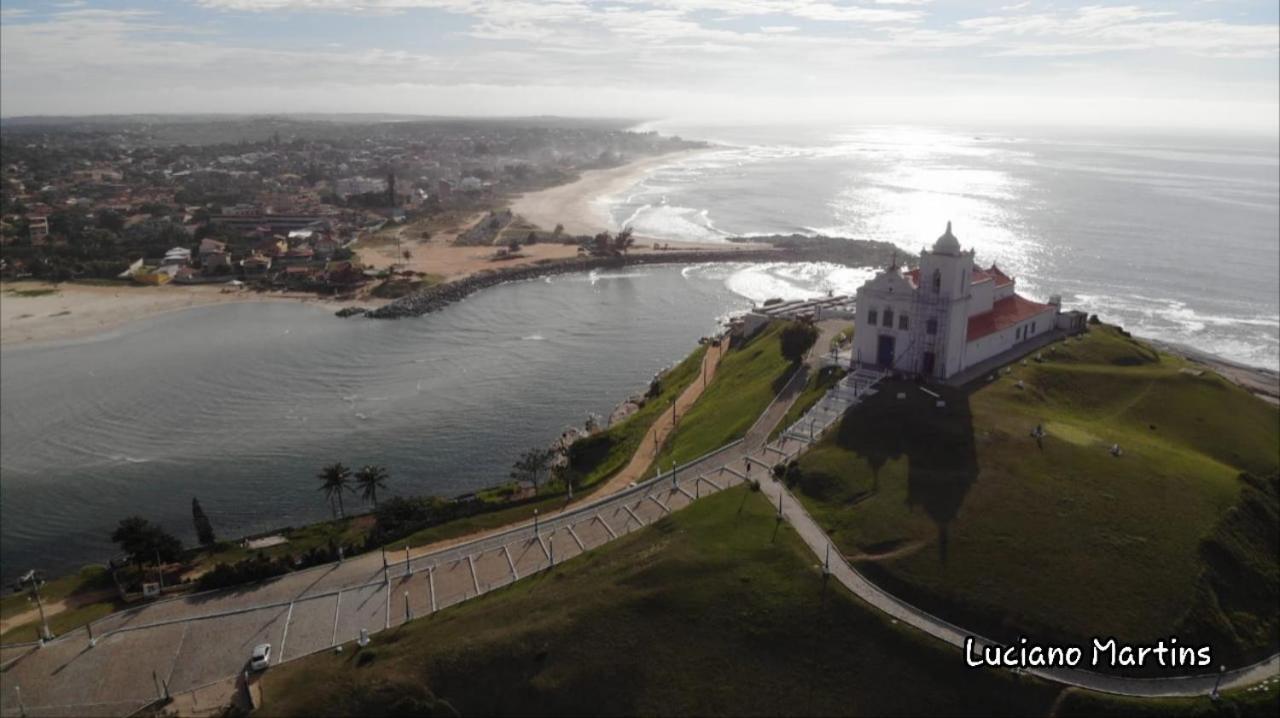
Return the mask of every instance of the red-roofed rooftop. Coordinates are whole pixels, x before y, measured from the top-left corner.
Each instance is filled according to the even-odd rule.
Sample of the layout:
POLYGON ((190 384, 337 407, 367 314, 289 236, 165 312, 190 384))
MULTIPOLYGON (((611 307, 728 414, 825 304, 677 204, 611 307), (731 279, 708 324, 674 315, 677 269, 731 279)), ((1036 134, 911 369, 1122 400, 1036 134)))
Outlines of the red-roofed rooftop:
MULTIPOLYGON (((1016 294, 993 302, 993 310, 968 318, 967 341, 971 342, 1019 323, 1034 316, 1052 309, 1050 305, 1034 302, 1016 294)), ((1052 328, 1046 325, 1045 329, 1052 328)))

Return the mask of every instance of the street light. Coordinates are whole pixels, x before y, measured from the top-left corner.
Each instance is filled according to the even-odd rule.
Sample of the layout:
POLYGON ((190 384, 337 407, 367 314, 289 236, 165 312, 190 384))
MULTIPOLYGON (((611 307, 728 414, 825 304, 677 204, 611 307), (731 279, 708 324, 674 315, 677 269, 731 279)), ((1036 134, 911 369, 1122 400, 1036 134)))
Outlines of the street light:
POLYGON ((1209 696, 1212 701, 1218 701, 1220 697, 1219 688, 1225 672, 1225 665, 1220 665, 1218 674, 1213 688, 1209 696))
POLYGON ((32 568, 18 580, 20 585, 29 586, 36 601, 41 623, 40 638, 42 642, 52 638, 47 622, 39 592, 39 587, 45 582, 43 572, 38 572, 32 568))

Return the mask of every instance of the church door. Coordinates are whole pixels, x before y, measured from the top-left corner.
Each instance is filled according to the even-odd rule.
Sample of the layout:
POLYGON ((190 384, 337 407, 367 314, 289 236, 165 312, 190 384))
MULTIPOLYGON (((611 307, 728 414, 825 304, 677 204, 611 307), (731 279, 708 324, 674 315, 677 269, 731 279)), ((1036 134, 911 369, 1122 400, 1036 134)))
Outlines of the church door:
POLYGON ((895 356, 895 338, 891 335, 880 335, 878 338, 877 365, 886 368, 892 368, 895 356))
POLYGON ((936 359, 935 353, 930 351, 923 354, 922 360, 921 373, 930 377, 934 376, 936 359))

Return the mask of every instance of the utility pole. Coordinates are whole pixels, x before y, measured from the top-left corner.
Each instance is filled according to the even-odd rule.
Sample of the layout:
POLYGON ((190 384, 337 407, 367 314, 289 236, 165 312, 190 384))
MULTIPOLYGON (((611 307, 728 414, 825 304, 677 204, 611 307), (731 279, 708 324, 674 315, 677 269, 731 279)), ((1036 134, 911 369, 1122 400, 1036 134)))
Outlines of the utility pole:
POLYGON ((164 589, 164 580, 163 571, 160 554, 157 547, 155 552, 156 554, 157 565, 157 569, 159 580, 160 588, 162 592, 164 589))

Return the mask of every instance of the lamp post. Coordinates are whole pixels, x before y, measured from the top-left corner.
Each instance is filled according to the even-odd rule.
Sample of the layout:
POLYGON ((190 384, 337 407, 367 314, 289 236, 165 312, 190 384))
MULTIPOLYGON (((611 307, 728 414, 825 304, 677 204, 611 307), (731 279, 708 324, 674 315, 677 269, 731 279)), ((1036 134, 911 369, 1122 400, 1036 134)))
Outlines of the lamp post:
POLYGON ((535 508, 533 512, 535 535, 536 537, 539 533, 539 511, 535 508))
POLYGON ((1212 701, 1218 701, 1220 697, 1219 687, 1225 672, 1225 665, 1220 665, 1218 674, 1216 678, 1214 686, 1209 696, 1212 701))
POLYGON ((19 584, 29 585, 36 602, 41 623, 40 634, 41 642, 51 639, 52 635, 48 627, 46 616, 44 612, 41 598, 39 592, 39 588, 44 582, 44 578, 43 573, 32 569, 19 579, 19 584))

